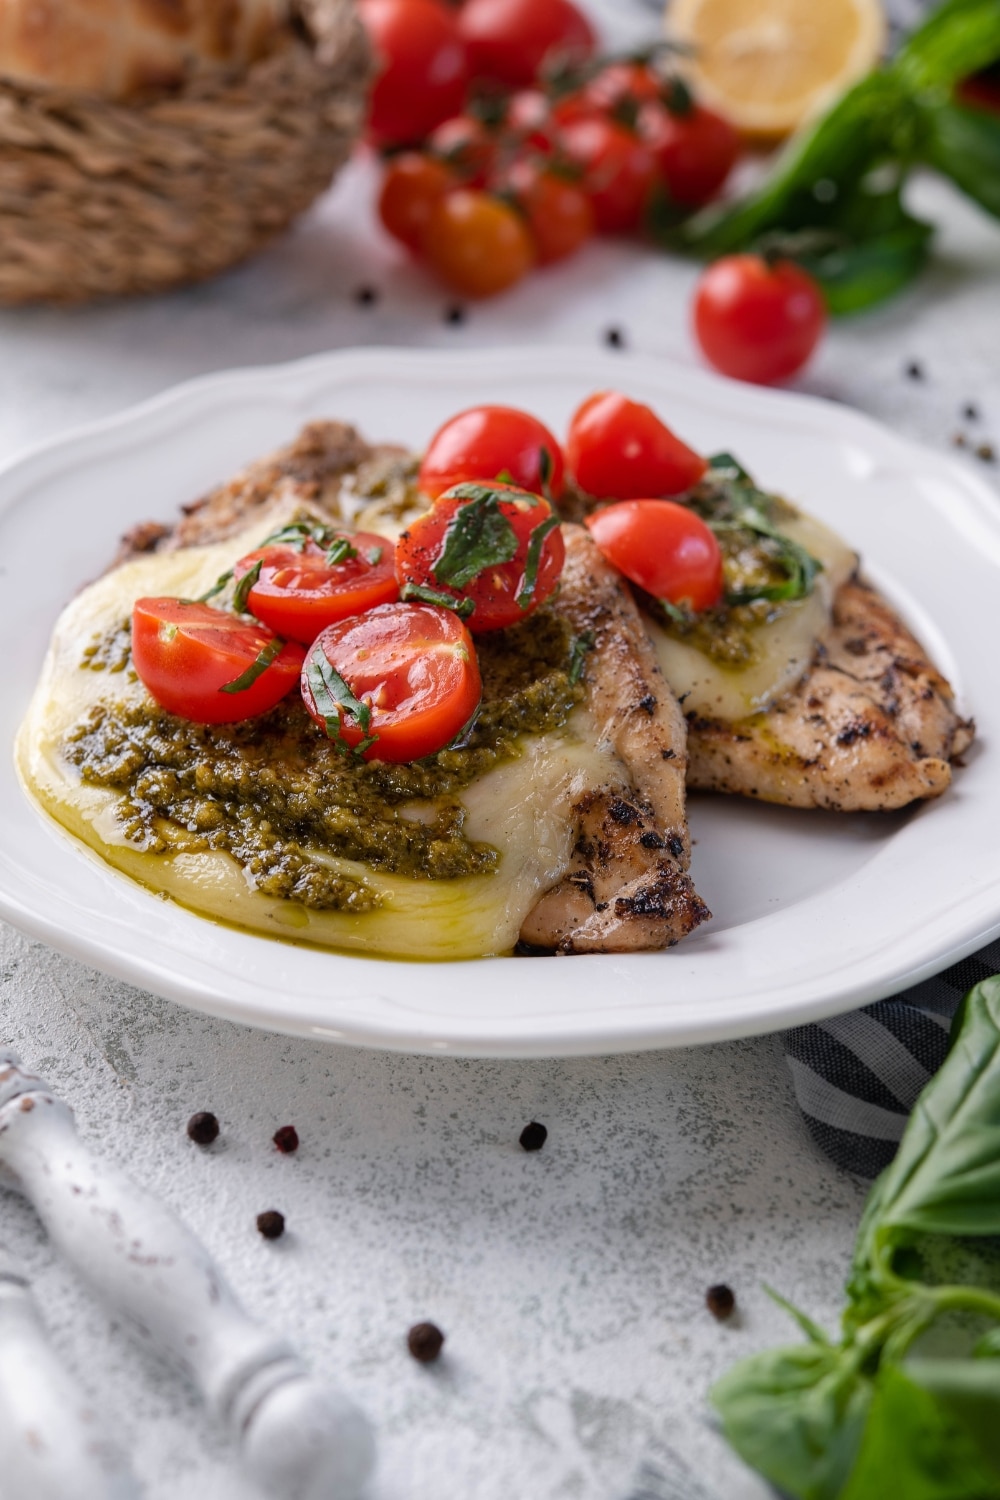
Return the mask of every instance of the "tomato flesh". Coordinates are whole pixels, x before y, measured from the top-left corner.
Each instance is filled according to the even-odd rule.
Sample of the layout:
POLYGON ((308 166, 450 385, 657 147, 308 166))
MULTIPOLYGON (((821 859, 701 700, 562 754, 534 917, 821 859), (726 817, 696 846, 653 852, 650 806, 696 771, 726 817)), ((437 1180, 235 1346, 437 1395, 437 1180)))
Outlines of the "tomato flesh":
POLYGON ((546 490, 556 500, 561 495, 564 481, 564 461, 561 446, 550 430, 535 417, 518 409, 494 404, 467 410, 450 419, 434 435, 419 469, 419 487, 429 498, 436 499, 457 484, 476 480, 493 481, 504 475, 517 487, 536 495, 546 490))
POLYGON ((368 131, 374 143, 380 147, 413 143, 422 140, 434 127, 462 110, 468 81, 466 52, 452 11, 438 0, 362 0, 358 11, 371 40, 379 69, 371 92, 368 131))
POLYGON ((720 372, 735 378, 758 383, 771 383, 789 378, 806 364, 821 338, 826 322, 825 304, 817 283, 793 262, 781 261, 771 265, 758 255, 742 254, 724 257, 707 268, 697 286, 693 311, 695 332, 705 356, 720 372))
POLYGON ((246 596, 249 611, 281 636, 309 645, 324 628, 339 620, 392 601, 399 597, 395 576, 393 543, 373 533, 359 532, 342 538, 354 555, 332 565, 328 560, 329 550, 310 539, 301 547, 289 544, 272 544, 244 556, 233 571, 237 583, 260 562, 259 577, 246 596))
POLYGON ((132 610, 132 655, 136 673, 156 702, 168 712, 202 724, 237 722, 269 711, 282 700, 298 680, 304 654, 301 645, 283 642, 266 626, 246 621, 204 604, 175 598, 139 598, 132 610), (274 657, 249 686, 235 691, 236 681, 253 669, 264 651, 276 651, 274 657))
POLYGON ((654 496, 672 496, 689 489, 701 479, 707 468, 706 461, 674 435, 648 406, 632 401, 619 392, 602 392, 584 402, 572 419, 566 450, 567 464, 582 489, 596 498, 625 500, 654 496))
POLYGON ((459 29, 466 46, 473 75, 478 78, 490 78, 514 88, 529 87, 538 77, 546 63, 554 61, 579 63, 586 60, 594 50, 596 38, 593 28, 583 12, 569 0, 467 0, 458 14, 459 29))
POLYGON ((670 500, 638 499, 616 503, 588 517, 586 524, 603 555, 630 580, 658 599, 697 611, 707 610, 722 601, 724 588, 722 555, 716 537, 702 519, 689 509, 670 500))
POLYGON ((325 732, 364 759, 404 763, 438 752, 452 741, 474 716, 481 698, 481 680, 473 642, 462 621, 450 610, 420 603, 395 602, 329 627, 319 636, 306 657, 301 674, 301 696, 310 715, 325 732), (331 696, 326 666, 333 669, 368 715, 367 723, 331 696))
POLYGON ((526 618, 553 593, 565 563, 565 546, 555 514, 546 499, 506 485, 490 484, 461 485, 443 495, 428 513, 414 521, 398 540, 396 558, 397 575, 404 598, 412 588, 439 591, 469 611, 468 626, 475 634, 508 627, 526 618), (456 517, 470 506, 477 506, 479 519, 504 533, 508 543, 504 560, 496 550, 494 559, 483 563, 471 578, 450 571, 449 546, 457 535, 456 517))

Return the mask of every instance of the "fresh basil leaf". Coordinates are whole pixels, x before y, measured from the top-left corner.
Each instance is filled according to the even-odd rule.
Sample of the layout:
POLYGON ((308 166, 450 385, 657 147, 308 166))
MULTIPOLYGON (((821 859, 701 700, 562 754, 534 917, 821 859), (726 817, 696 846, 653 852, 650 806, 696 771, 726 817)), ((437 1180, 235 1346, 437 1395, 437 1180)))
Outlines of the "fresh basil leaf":
POLYGON ((192 602, 206 602, 223 592, 233 578, 233 570, 228 570, 219 576, 215 583, 209 590, 192 602))
POLYGON ((585 661, 587 654, 595 647, 595 635, 593 631, 585 630, 575 637, 571 649, 568 675, 570 683, 574 685, 580 681, 584 675, 585 661))
MULTIPOLYGON (((321 646, 317 646, 312 652, 306 671, 306 677, 317 709, 324 721, 328 737, 340 741, 340 709, 348 717, 353 718, 366 737, 369 733, 371 722, 371 707, 356 697, 346 682, 329 662, 321 646)), ((359 746, 356 753, 362 753, 359 746)))
MULTIPOLYGON (((1000 116, 952 104, 939 104, 927 112, 927 133, 924 157, 928 164, 951 179, 960 189, 995 217, 1000 218, 1000 116)), ((1000 54, 1000 34, 995 44, 1000 54)))
POLYGON ((750 476, 735 457, 727 452, 723 451, 711 455, 707 461, 709 469, 721 477, 731 477, 750 482, 750 476))
POLYGON ((808 596, 823 565, 804 548, 771 522, 766 512, 768 497, 756 487, 731 455, 718 453, 710 462, 710 472, 721 486, 727 502, 726 512, 719 516, 708 515, 707 524, 718 536, 728 532, 748 531, 766 540, 774 561, 786 576, 783 582, 726 591, 726 603, 731 606, 746 604, 759 599, 774 601, 796 600, 808 596))
POLYGON ((984 1460, 994 1466, 996 1478, 1000 1481, 1000 1367, 993 1358, 907 1358, 902 1368, 909 1380, 933 1395, 942 1413, 958 1423, 972 1439, 984 1460))
POLYGON ((451 493, 461 499, 469 501, 456 511, 446 531, 442 548, 432 569, 434 577, 442 584, 458 589, 464 588, 487 568, 503 565, 515 558, 519 545, 517 535, 510 521, 499 509, 501 502, 510 498, 505 493, 484 485, 464 484, 455 488, 451 493))
POLYGON ((516 597, 516 602, 522 611, 528 610, 534 601, 542 552, 546 538, 560 525, 560 519, 556 514, 551 514, 531 531, 521 587, 516 597))
POLYGON ((365 554, 366 560, 372 567, 376 566, 381 560, 384 554, 384 548, 380 546, 375 546, 367 550, 365 554))
POLYGON ((287 545, 300 552, 304 551, 307 541, 312 541, 318 546, 327 548, 336 536, 332 528, 324 524, 300 521, 289 523, 270 535, 260 544, 261 548, 273 545, 287 545))
POLYGON ((238 614, 246 613, 249 594, 258 581, 260 576, 262 565, 262 560, 258 559, 246 573, 239 580, 234 591, 233 600, 233 609, 238 614))
POLYGON ((328 566, 333 567, 350 560, 357 558, 358 554, 356 550, 345 537, 336 537, 330 545, 327 551, 325 560, 328 566))
POLYGON ((422 602, 451 609, 461 618, 465 619, 472 615, 475 608, 474 601, 467 598, 457 598, 450 594, 406 580, 400 591, 400 598, 405 601, 413 601, 422 602))
POLYGON ((1000 0, 945 0, 904 43, 893 64, 893 69, 916 94, 926 91, 948 91, 961 80, 996 61, 1000 52, 1000 0))
POLYGON ((240 693, 251 687, 277 658, 285 647, 285 641, 276 637, 263 647, 253 663, 236 679, 222 686, 220 691, 230 694, 240 693))
POLYGON ((889 298, 907 286, 927 264, 934 232, 933 226, 906 215, 906 222, 882 234, 860 240, 845 239, 842 243, 814 253, 801 253, 792 257, 819 282, 829 312, 834 316, 844 316, 863 311, 889 298))

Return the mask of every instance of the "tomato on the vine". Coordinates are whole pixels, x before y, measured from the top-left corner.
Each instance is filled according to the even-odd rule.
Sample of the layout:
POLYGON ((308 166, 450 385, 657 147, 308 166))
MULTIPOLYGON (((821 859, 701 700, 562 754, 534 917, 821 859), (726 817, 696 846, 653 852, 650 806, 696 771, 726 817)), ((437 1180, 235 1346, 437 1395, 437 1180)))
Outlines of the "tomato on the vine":
POLYGON ((696 290, 693 313, 696 336, 708 360, 721 372, 738 379, 768 384, 790 377, 805 365, 818 343, 826 323, 826 309, 820 289, 811 276, 789 260, 772 263, 754 254, 727 255, 704 271, 696 290))
POLYGON ((203 603, 171 598, 145 598, 135 601, 132 617, 132 658, 138 676, 157 703, 168 712, 204 725, 237 722, 267 712, 285 697, 298 679, 304 655, 301 645, 285 642, 264 625, 248 622, 203 603))
POLYGON ((527 87, 534 83, 547 63, 579 63, 587 60, 595 49, 596 37, 589 20, 570 0, 466 0, 458 14, 458 26, 466 46, 473 75, 478 78, 488 78, 514 88, 527 87))
POLYGON ((550 430, 534 416, 515 408, 498 405, 487 405, 469 409, 449 419, 433 436, 421 463, 418 482, 421 491, 433 500, 460 483, 472 481, 494 481, 503 476, 532 495, 546 492, 555 500, 561 495, 564 481, 564 461, 561 446, 550 430))
POLYGON ((649 406, 630 400, 618 391, 597 393, 582 404, 572 419, 566 447, 567 465, 583 490, 596 498, 621 500, 675 495, 693 487, 703 476, 708 466, 704 458, 678 439, 649 406))
POLYGON ((449 286, 470 297, 488 297, 508 289, 522 279, 535 262, 536 251, 528 229, 520 215, 507 204, 488 194, 471 189, 460 189, 441 198, 432 206, 423 243, 427 260, 449 286))
POLYGON ((565 548, 557 515, 545 499, 506 484, 476 482, 457 485, 439 498, 430 511, 410 524, 397 543, 396 568, 403 598, 418 598, 452 607, 465 616, 474 634, 513 626, 526 618, 554 592, 565 562, 565 548))
POLYGON ((499 176, 494 184, 496 191, 513 200, 526 220, 537 250, 539 264, 549 264, 573 255, 595 232, 595 215, 590 199, 577 182, 541 159, 525 157, 516 160, 499 176))
POLYGON ((730 122, 714 111, 693 102, 681 111, 656 103, 644 105, 639 117, 639 130, 653 154, 661 179, 671 200, 682 207, 695 208, 708 202, 720 191, 741 153, 741 138, 730 122))
POLYGON ((504 133, 521 147, 549 154, 556 148, 558 136, 558 128, 549 97, 541 89, 523 89, 512 94, 508 99, 503 120, 504 133))
POLYGON ((656 177, 656 165, 650 150, 637 136, 607 117, 595 115, 571 120, 561 128, 561 144, 563 152, 582 172, 581 185, 592 203, 598 228, 606 233, 622 233, 634 230, 640 225, 650 200, 656 177))
POLYGON ((612 62, 600 69, 581 89, 580 97, 595 110, 611 115, 626 114, 641 104, 659 99, 663 91, 663 82, 654 70, 642 63, 612 62))
POLYGON ((367 760, 405 763, 436 753, 452 742, 473 718, 481 698, 481 680, 473 642, 461 619, 451 610, 422 603, 395 602, 331 626, 318 637, 306 657, 301 674, 301 693, 306 709, 320 728, 346 752, 367 760))
POLYGON ((669 500, 637 499, 613 504, 587 517, 586 524, 603 555, 625 576, 658 599, 696 611, 710 609, 721 601, 724 590, 723 563, 718 541, 706 523, 693 510, 669 500))
POLYGON ((497 154, 496 138, 479 119, 470 115, 459 115, 445 121, 431 133, 428 142, 429 152, 445 165, 466 186, 481 188, 486 185, 494 166, 497 154))
POLYGON ((454 173, 443 163, 419 152, 404 152, 388 162, 379 200, 379 212, 383 225, 394 237, 416 253, 421 251, 432 208, 439 199, 459 185, 454 173))
POLYGON ((395 580, 393 543, 373 533, 359 532, 348 535, 329 534, 320 546, 313 538, 269 544, 243 557, 235 566, 234 578, 244 594, 247 610, 282 636, 308 645, 329 624, 397 599, 399 591, 395 580))
POLYGON ((372 43, 380 67, 371 92, 368 131, 378 147, 419 142, 437 125, 462 110, 469 77, 465 49, 454 14, 441 0, 360 0, 360 16, 372 43))

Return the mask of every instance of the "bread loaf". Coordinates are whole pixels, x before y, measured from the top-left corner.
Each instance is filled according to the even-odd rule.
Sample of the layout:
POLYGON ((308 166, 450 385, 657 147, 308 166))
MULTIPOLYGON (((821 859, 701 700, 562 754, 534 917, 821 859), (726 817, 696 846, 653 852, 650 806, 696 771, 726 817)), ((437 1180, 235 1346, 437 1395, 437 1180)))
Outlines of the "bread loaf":
POLYGON ((0 77, 16 82, 66 88, 119 99, 151 89, 178 85, 193 74, 208 68, 246 65, 263 54, 288 15, 289 0, 0 0, 0 77))

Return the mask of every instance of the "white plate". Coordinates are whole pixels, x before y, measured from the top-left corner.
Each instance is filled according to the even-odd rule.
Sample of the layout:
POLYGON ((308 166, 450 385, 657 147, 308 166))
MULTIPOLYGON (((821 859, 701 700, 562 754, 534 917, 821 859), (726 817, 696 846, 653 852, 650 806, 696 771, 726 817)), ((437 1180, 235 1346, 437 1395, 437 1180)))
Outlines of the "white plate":
POLYGON ((785 492, 843 532, 934 654, 979 722, 980 738, 946 797, 907 814, 842 816, 775 809, 725 798, 693 798, 694 878, 716 919, 667 954, 411 964, 335 955, 228 930, 144 891, 74 844, 30 805, 17 783, 9 749, 0 765, 0 911, 24 929, 89 963, 194 1008, 260 1026, 358 1044, 470 1055, 566 1055, 687 1044, 772 1030, 852 1008, 928 976, 1000 931, 1000 762, 997 757, 1000 506, 992 492, 950 459, 902 441, 854 412, 803 397, 764 391, 637 357, 531 350, 461 355, 370 350, 209 377, 29 454, 0 474, 0 636, 5 674, 0 736, 9 747, 34 685, 53 621, 68 596, 105 566, 120 533, 141 518, 171 518, 181 503, 292 436, 303 421, 326 414, 355 421, 370 439, 423 444, 443 419, 471 402, 494 401, 526 406, 560 431, 577 403, 594 389, 615 385, 652 404, 697 448, 734 450, 764 485, 785 492))

